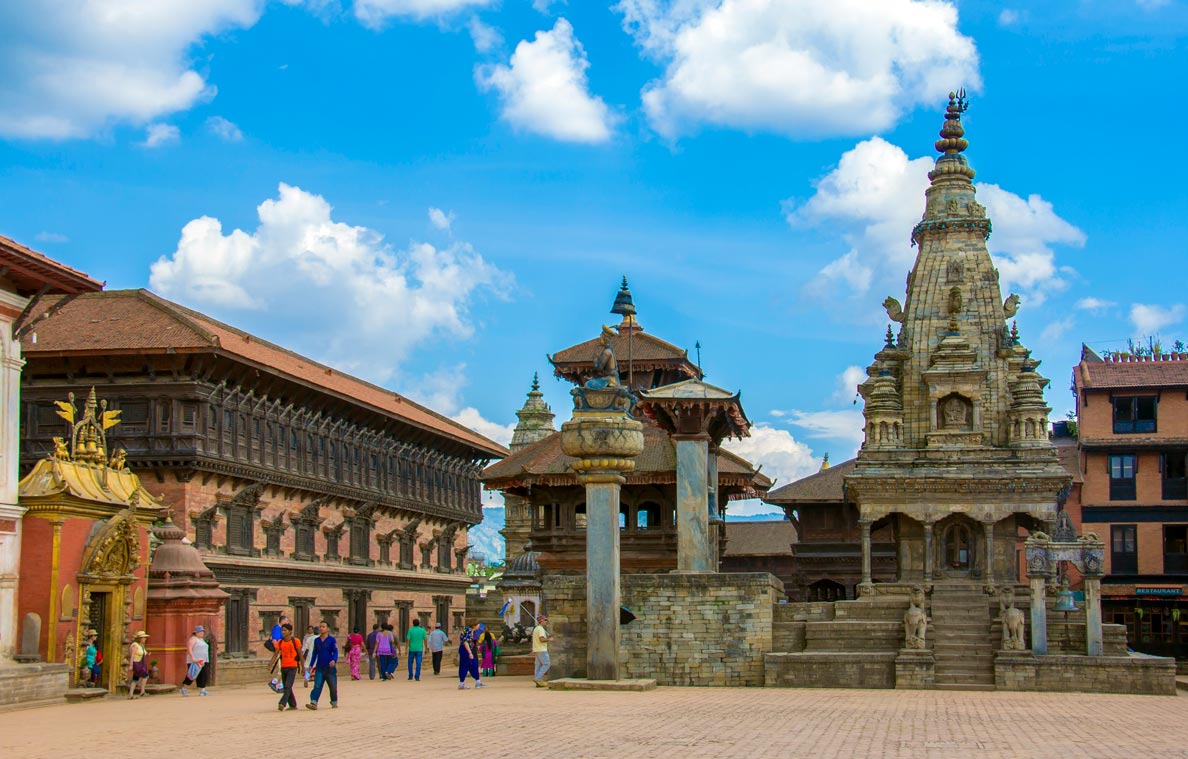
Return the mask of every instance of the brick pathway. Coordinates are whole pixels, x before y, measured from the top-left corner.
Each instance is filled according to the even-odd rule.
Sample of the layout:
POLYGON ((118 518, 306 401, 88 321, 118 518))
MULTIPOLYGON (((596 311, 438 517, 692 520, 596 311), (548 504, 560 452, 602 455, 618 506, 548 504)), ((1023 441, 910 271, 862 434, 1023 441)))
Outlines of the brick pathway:
POLYGON ((342 682, 340 710, 329 710, 325 694, 321 711, 276 712, 276 699, 264 686, 214 689, 208 698, 165 696, 10 711, 0 714, 0 757, 126 756, 148 758, 174 755, 236 759, 240 757, 449 757, 454 756, 577 759, 592 757, 632 759, 713 757, 843 759, 855 757, 985 757, 1118 758, 1188 756, 1188 696, 1166 697, 1051 694, 695 688, 663 688, 647 693, 589 693, 536 690, 526 678, 493 678, 485 690, 458 691, 454 679, 428 677, 420 683, 342 682))

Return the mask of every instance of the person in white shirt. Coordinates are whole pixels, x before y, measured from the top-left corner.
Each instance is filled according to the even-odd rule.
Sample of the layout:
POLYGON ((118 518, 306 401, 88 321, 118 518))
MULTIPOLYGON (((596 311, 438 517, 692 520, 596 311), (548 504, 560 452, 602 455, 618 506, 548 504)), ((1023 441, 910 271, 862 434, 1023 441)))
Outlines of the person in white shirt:
POLYGON ((548 650, 548 642, 554 638, 546 629, 548 618, 544 613, 537 616, 537 624, 532 633, 532 650, 535 656, 535 665, 534 680, 536 687, 541 688, 548 687, 544 679, 551 665, 548 650))
POLYGON ((200 690, 199 696, 207 696, 206 688, 209 676, 209 645, 205 639, 205 628, 201 624, 194 628, 193 633, 187 644, 187 675, 180 690, 182 696, 188 696, 187 686, 196 682, 200 690))
POLYGON ((431 653, 433 672, 435 676, 439 675, 443 656, 444 648, 450 641, 447 635, 442 629, 441 623, 437 622, 427 641, 431 653))

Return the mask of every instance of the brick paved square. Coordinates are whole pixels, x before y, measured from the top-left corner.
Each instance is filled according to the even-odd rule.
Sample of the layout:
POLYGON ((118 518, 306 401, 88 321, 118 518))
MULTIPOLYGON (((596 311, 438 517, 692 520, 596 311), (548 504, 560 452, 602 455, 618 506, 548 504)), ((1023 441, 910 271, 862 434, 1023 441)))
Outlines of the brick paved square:
MULTIPOLYGON (((646 693, 557 692, 535 689, 527 678, 495 677, 484 690, 457 691, 455 679, 444 676, 419 682, 341 682, 340 709, 330 710, 324 694, 320 711, 276 712, 276 697, 263 686, 213 689, 209 698, 175 695, 17 710, 0 714, 0 756, 17 758, 87 756, 314 757, 371 757, 458 756, 575 759, 603 757, 647 759, 714 757, 844 759, 855 757, 987 757, 1083 757, 1091 759, 1188 756, 1188 697, 1120 696, 986 692, 864 691, 737 688, 662 688, 646 693)), ((308 691, 298 688, 298 699, 307 698, 308 691)))

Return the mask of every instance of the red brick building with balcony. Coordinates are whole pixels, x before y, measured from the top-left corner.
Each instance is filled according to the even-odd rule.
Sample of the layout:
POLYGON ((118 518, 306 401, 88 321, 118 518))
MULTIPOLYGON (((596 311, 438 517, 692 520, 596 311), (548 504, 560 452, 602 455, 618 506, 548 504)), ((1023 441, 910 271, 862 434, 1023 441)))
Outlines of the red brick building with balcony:
POLYGON ((1082 359, 1074 371, 1080 464, 1083 480, 1078 498, 1065 504, 1084 531, 1096 532, 1108 545, 1107 572, 1102 585, 1104 622, 1126 624, 1130 646, 1139 651, 1188 659, 1188 483, 1185 464, 1188 457, 1188 354, 1179 353, 1148 356, 1124 355, 1104 358, 1083 346, 1082 359))

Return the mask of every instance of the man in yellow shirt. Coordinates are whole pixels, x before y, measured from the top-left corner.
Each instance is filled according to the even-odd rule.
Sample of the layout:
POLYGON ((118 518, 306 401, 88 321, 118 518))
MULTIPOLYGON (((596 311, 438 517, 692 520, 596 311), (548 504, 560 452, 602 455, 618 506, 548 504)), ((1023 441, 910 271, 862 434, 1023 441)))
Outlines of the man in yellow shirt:
POLYGON ((535 656, 535 667, 534 680, 536 687, 541 688, 548 687, 544 679, 551 665, 548 650, 548 642, 554 638, 546 629, 548 618, 544 613, 537 616, 537 624, 532 633, 532 650, 535 656))

